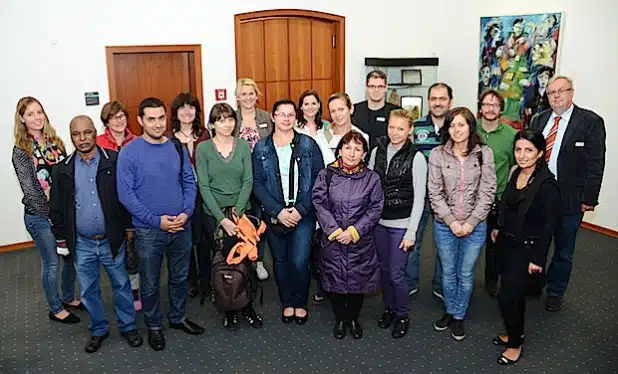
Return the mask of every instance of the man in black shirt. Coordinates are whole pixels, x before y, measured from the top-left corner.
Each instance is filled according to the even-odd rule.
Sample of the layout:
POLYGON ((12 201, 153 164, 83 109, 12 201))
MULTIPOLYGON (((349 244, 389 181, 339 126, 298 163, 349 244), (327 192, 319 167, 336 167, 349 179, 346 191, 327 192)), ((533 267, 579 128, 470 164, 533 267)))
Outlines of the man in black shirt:
POLYGON ((352 118, 353 124, 368 134, 371 150, 376 144, 377 137, 385 136, 390 112, 395 109, 401 109, 399 106, 386 102, 387 82, 387 78, 385 73, 376 69, 366 76, 366 86, 367 100, 355 104, 352 118))

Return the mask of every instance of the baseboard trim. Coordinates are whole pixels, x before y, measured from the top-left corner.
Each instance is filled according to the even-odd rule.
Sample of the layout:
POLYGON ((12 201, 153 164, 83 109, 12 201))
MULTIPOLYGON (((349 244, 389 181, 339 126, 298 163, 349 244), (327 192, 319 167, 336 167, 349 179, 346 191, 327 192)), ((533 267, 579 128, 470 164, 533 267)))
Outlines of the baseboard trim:
POLYGON ((7 245, 0 246, 0 253, 27 249, 35 247, 34 246, 34 242, 32 241, 27 241, 25 242, 15 243, 7 245))
POLYGON ((597 232, 603 234, 616 238, 618 238, 618 231, 616 231, 600 226, 590 223, 586 222, 582 222, 581 227, 597 232))
MULTIPOLYGON (((618 238, 618 231, 617 231, 600 226, 586 222, 582 222, 581 227, 600 233, 606 235, 616 238, 618 238)), ((23 242, 6 245, 0 246, 0 253, 28 249, 34 247, 34 241, 27 241, 23 242)))

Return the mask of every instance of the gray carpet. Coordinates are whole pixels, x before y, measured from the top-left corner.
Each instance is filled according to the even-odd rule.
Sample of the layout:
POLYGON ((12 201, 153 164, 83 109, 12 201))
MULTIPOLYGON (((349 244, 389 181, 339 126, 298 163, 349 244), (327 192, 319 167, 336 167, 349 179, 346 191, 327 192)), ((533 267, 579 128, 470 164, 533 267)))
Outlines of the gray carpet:
MULTIPOLYGON (((40 283, 40 262, 38 252, 34 249, 0 255, 0 373, 322 373, 575 373, 618 373, 618 291, 618 240, 582 229, 578 239, 574 271, 563 309, 557 313, 544 312, 542 301, 529 302, 527 312, 527 339, 523 359, 514 367, 502 368, 495 363, 499 350, 490 341, 502 328, 496 301, 489 298, 481 289, 482 276, 478 278, 467 321, 467 338, 461 342, 454 341, 448 332, 440 333, 433 331, 431 325, 442 313, 441 303, 431 296, 430 273, 423 271, 420 292, 411 298, 411 332, 402 340, 392 340, 389 332, 378 328, 375 321, 382 310, 380 296, 367 297, 360 321, 366 330, 364 338, 356 342, 350 337, 338 342, 332 336, 332 316, 329 304, 311 307, 309 323, 304 326, 282 325, 274 282, 270 279, 265 285, 265 305, 257 308, 266 320, 263 330, 253 330, 243 320, 238 331, 232 334, 223 329, 220 318, 211 305, 200 306, 197 298, 189 301, 189 317, 205 326, 206 334, 194 338, 176 330, 166 330, 167 350, 155 353, 146 343, 140 348, 130 348, 120 336, 115 326, 108 279, 103 276, 103 289, 108 315, 111 321, 111 336, 96 354, 86 354, 83 349, 87 334, 87 313, 78 311, 83 320, 81 324, 70 326, 50 322, 47 318, 48 311, 40 283)), ((429 229, 422 253, 422 269, 433 269, 434 251, 429 229)), ((163 285, 163 306, 167 308, 167 287, 163 285)), ((146 338, 146 334, 140 315, 138 325, 146 338)), ((482 274, 483 263, 479 260, 478 275, 482 274)))

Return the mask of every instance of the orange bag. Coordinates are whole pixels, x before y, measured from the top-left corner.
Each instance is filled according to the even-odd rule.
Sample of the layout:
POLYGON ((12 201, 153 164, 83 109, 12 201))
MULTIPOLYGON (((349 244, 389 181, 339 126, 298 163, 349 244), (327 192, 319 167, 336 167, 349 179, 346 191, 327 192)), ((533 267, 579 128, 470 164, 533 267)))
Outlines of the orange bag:
POLYGON ((260 240, 260 236, 266 231, 266 225, 262 220, 258 220, 257 226, 245 215, 239 217, 235 214, 233 214, 233 219, 238 228, 237 235, 239 241, 230 251, 226 259, 226 262, 231 265, 241 263, 247 256, 251 262, 255 262, 258 257, 258 253, 257 244, 260 240))

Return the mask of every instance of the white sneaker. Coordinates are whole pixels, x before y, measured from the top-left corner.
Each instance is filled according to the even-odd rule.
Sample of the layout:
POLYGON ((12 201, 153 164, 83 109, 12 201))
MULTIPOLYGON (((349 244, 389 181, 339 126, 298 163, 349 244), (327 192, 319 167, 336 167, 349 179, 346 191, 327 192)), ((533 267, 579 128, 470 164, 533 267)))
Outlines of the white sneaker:
POLYGON ((417 287, 418 288, 414 288, 409 291, 408 295, 411 296, 417 293, 418 293, 419 288, 417 287))
POLYGON ((258 261, 256 265, 256 269, 257 275, 260 280, 264 280, 268 279, 269 275, 267 271, 264 266, 264 265, 262 261, 258 261))

